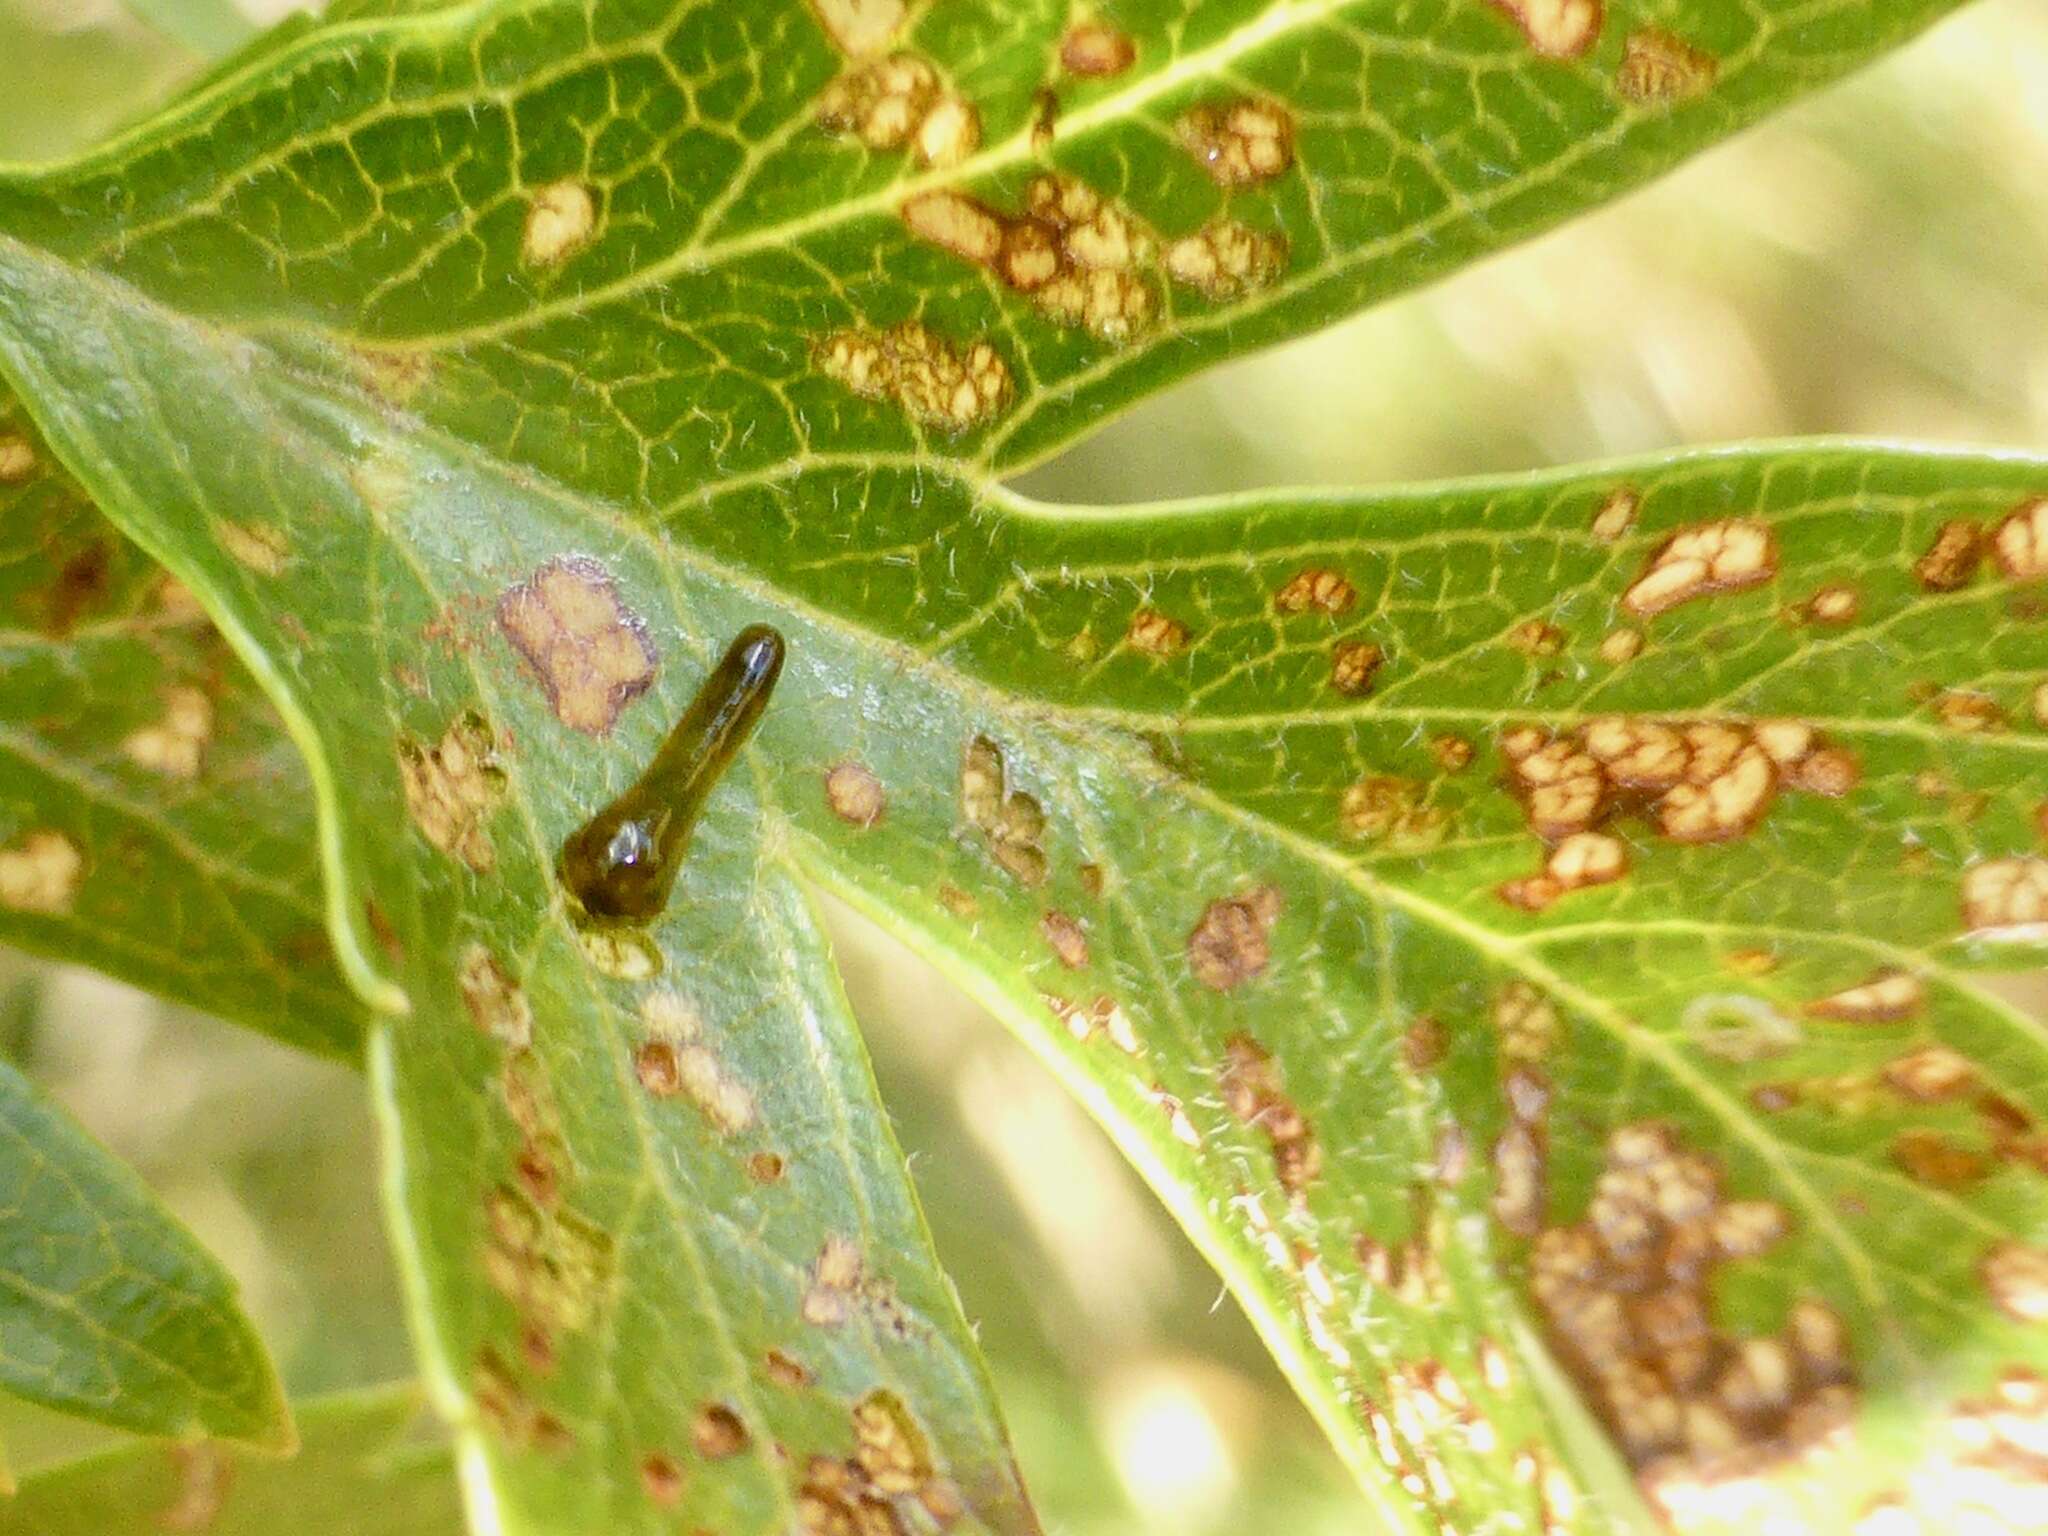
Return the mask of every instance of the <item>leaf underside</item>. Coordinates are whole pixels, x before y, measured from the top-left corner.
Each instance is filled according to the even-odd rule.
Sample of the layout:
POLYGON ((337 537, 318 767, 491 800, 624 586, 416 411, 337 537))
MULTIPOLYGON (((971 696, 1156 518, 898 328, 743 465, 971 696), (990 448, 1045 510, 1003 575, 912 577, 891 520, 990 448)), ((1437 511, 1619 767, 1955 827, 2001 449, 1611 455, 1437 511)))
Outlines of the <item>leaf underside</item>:
POLYGON ((1303 3, 1104 8, 1133 55, 1105 76, 1052 9, 958 3, 914 10, 877 65, 832 50, 890 5, 362 9, 268 50, 98 156, 0 188, 0 357, 55 452, 112 518, 199 595, 306 751, 319 800, 338 962, 387 1014, 371 1043, 394 1225, 431 1387, 473 1451, 470 1499, 510 1529, 779 1529, 864 1498, 918 1530, 960 1505, 981 1529, 1031 1527, 979 1364, 934 1262, 799 882, 822 883, 897 927, 1001 1012, 1108 1125, 1231 1282, 1392 1528, 1511 1512, 1533 1527, 1626 1528, 1652 1503, 1684 1523, 1755 1497, 1813 1511, 1953 1497, 1993 1387, 2028 1402, 2043 1363, 2042 1030, 1972 974, 2039 960, 2047 600, 2033 543, 2041 462, 1796 444, 1356 497, 1267 496, 1126 511, 1031 504, 996 481, 1166 380, 1426 278, 1616 192, 1940 15, 1942 4, 1620 6, 1577 41, 1478 0, 1405 8, 1303 3), (760 736, 710 804, 675 900, 642 949, 578 933, 550 877, 561 839, 633 777, 734 630, 766 618, 792 657, 760 736), (893 145, 874 93, 900 87, 913 132, 893 145))

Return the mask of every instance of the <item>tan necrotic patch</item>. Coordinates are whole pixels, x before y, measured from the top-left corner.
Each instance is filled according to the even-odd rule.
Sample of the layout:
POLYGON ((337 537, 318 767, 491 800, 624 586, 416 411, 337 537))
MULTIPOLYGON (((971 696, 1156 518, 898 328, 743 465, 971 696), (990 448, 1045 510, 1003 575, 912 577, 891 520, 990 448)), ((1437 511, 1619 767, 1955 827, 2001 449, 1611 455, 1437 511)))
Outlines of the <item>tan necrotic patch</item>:
POLYGON ((457 965, 458 988, 474 1025, 482 1032, 514 1050, 526 1050, 533 1042, 533 1014, 525 994, 492 952, 481 943, 473 943, 464 950, 457 965))
POLYGON ((1717 842, 1747 835, 1759 823, 1782 787, 1835 796, 1855 785, 1860 772, 1853 756, 1829 745, 1806 723, 1782 720, 1661 722, 1640 716, 1599 717, 1566 736, 1553 737, 1534 727, 1513 728, 1500 740, 1510 788, 1521 799, 1531 831, 1553 842, 1592 829, 1607 816, 1641 810, 1669 840, 1687 843, 1717 842))
POLYGON ((1818 589, 1801 608, 1800 616, 1810 623, 1826 626, 1839 626, 1851 623, 1857 618, 1860 610, 1860 594, 1855 587, 1844 584, 1833 584, 1818 589))
POLYGON ((1263 1132, 1270 1145, 1278 1181, 1291 1197, 1299 1201, 1321 1171, 1322 1157, 1319 1143, 1308 1120, 1284 1090, 1279 1070, 1270 1053, 1250 1036, 1240 1033, 1226 1041, 1224 1059, 1217 1076, 1224 1107, 1239 1121, 1263 1132))
POLYGON ((702 1021, 694 1008, 679 994, 663 990, 650 993, 641 1002, 640 1015, 647 1036, 634 1052, 633 1066, 642 1089, 654 1098, 686 1097, 719 1134, 730 1137, 748 1129, 757 1119, 752 1093, 729 1072, 702 1037, 702 1021))
POLYGON ((1604 636, 1596 651, 1601 660, 1609 665, 1618 666, 1634 659, 1642 652, 1645 638, 1640 630, 1625 627, 1615 629, 1604 636))
POLYGON ((1716 1271, 1729 1262, 1757 1257, 1781 1240, 1789 1226, 1780 1208, 1769 1202, 1727 1200, 1715 1162, 1684 1147, 1673 1128, 1648 1121, 1620 1128, 1609 1137, 1602 1171, 1582 1221, 1545 1227, 1530 1250, 1530 1286, 1554 1346, 1627 1458, 1653 1484, 1676 1475, 1716 1475, 1788 1458, 1845 1423, 1855 1411, 1854 1365, 1845 1328, 1830 1308, 1810 1298, 1796 1302, 1781 1333, 1740 1337, 1715 1324, 1716 1271))
POLYGON ((657 655, 642 620, 623 603, 610 572, 598 560, 567 554, 544 563, 526 580, 506 589, 497 606, 498 625, 542 690, 557 718, 566 726, 598 737, 609 733, 626 706, 650 686, 656 670, 657 655))
POLYGON ((818 345, 814 355, 820 372, 863 398, 892 402, 918 425, 951 434, 961 433, 995 418, 1012 398, 1010 370, 990 343, 974 341, 962 353, 923 323, 907 321, 883 332, 857 327, 835 332, 818 345))
POLYGON ((835 46, 846 55, 857 59, 872 55, 888 45, 902 29, 908 13, 907 0, 809 0, 812 11, 835 46))
POLYGON ((1598 38, 1604 17, 1602 0, 1493 0, 1493 4, 1519 27, 1533 49, 1542 56, 1554 58, 1577 58, 1590 50, 1598 38))
POLYGON ((547 268, 562 264, 590 242, 595 232, 597 217, 596 203, 589 188, 577 180, 562 180, 538 189, 531 197, 523 232, 521 258, 528 267, 547 268))
POLYGON ((1597 540, 1610 544, 1617 542, 1632 531, 1639 515, 1641 500, 1640 493, 1631 487, 1623 486, 1612 491, 1597 509, 1591 523, 1591 531, 1597 540))
POLYGON ((980 124, 977 109, 947 87, 936 68, 922 56, 900 52, 854 65, 831 84, 819 101, 815 119, 826 132, 856 138, 870 150, 893 150, 912 147, 920 164, 941 169, 961 163, 980 146, 980 124))
POLYGON ((864 830, 878 824, 886 813, 886 796, 882 783, 871 770, 858 762, 844 761, 831 768, 823 778, 827 803, 833 814, 841 820, 864 830))
POLYGON ((1044 173, 1027 184, 1021 213, 1009 216, 957 191, 924 193, 905 202, 901 214, 911 233, 991 271, 1055 324, 1083 328, 1104 341, 1123 342, 1145 329, 1156 316, 1158 302, 1149 272, 1158 264, 1157 241, 1147 227, 1128 208, 1072 177, 1044 173))
POLYGON ((1991 1300, 2012 1320, 2026 1325, 2048 1321, 2048 1249, 2009 1239, 1993 1245, 1980 1263, 1980 1275, 1991 1300))
POLYGON ((2035 497, 2021 504, 2000 520, 1991 537, 1992 554, 2002 573, 2010 580, 2033 581, 2048 575, 2048 497, 2035 497))
POLYGON ((67 835, 48 828, 30 831, 0 851, 0 909, 44 915, 60 915, 71 910, 83 877, 84 859, 77 845, 67 835))
POLYGON ((1270 960, 1270 932, 1283 904, 1278 888, 1261 884, 1232 897, 1211 901, 1189 935, 1186 946, 1190 968, 1196 979, 1217 992, 1229 991, 1262 973, 1270 960))
POLYGON ((547 1342, 584 1330, 607 1305, 615 1270, 613 1242, 601 1229, 553 1201, 536 1200, 530 1191, 504 1184, 495 1189, 485 1202, 486 1227, 482 1266, 488 1281, 518 1309, 525 1327, 547 1342))
POLYGON ((34 447, 26 438, 18 434, 0 434, 0 487, 22 484, 36 471, 38 460, 34 447))
POLYGON ((1616 88, 1624 98, 1639 104, 1662 104, 1690 99, 1706 92, 1714 83, 1719 63, 1714 56, 1661 29, 1651 27, 1634 30, 1625 40, 1623 57, 1616 76, 1616 88))
POLYGON ((1175 125, 1182 144, 1217 185, 1228 189, 1254 186, 1282 175, 1294 162, 1294 121, 1285 107, 1273 100, 1247 98, 1224 104, 1194 106, 1181 116, 1175 125))
POLYGON ((1911 1019, 1919 1014, 1925 1002, 1925 986, 1919 977, 1903 970, 1885 969, 1877 972, 1856 985, 1807 1003, 1803 1011, 1810 1017, 1850 1023, 1890 1023, 1911 1019))
POLYGON ((800 1315, 807 1324, 823 1328, 841 1327, 858 1313, 868 1316, 889 1333, 900 1338, 909 1336, 910 1326, 887 1280, 871 1271, 857 1244, 835 1234, 824 1242, 810 1269, 807 1286, 800 1303, 800 1315))
POLYGON ((1766 582, 1776 574, 1778 560, 1775 541, 1767 525, 1752 518, 1730 518, 1694 525, 1670 535, 1652 555, 1644 571, 1626 591, 1621 602, 1630 613, 1647 618, 1710 594, 1740 590, 1766 582))
POLYGON ((437 745, 430 748, 412 736, 400 736, 396 751, 408 813, 423 837, 436 849, 459 859, 477 873, 488 873, 495 865, 495 850, 486 824, 502 803, 506 792, 506 777, 497 763, 495 735, 484 719, 472 710, 456 718, 437 745))
POLYGON ((1167 277, 1215 302, 1227 301, 1268 286, 1287 270, 1289 247, 1283 235, 1262 233, 1239 221, 1218 216, 1193 233, 1168 243, 1161 258, 1167 277))
POLYGON ((1540 912, 1571 891, 1618 881, 1626 875, 1629 865, 1626 847, 1618 838, 1601 832, 1578 832, 1567 835, 1551 850, 1544 868, 1539 873, 1505 882, 1497 892, 1506 902, 1532 912, 1540 912))
POLYGON ((165 710, 159 721, 130 733, 122 742, 123 752, 138 766, 168 778, 189 781, 198 778, 215 719, 212 701, 201 689, 181 685, 165 692, 165 710))
POLYGON ((1007 873, 1026 886, 1041 885, 1047 877, 1049 865, 1042 845, 1046 826, 1044 811, 1035 796, 1008 788, 1006 764, 1001 749, 986 736, 972 738, 963 752, 960 782, 960 801, 965 821, 983 835, 991 857, 1007 873))
POLYGON ((1059 50, 1060 67, 1070 74, 1087 78, 1103 78, 1115 76, 1129 69, 1136 60, 1136 46, 1129 35, 1105 21, 1092 17, 1077 20, 1068 26, 1060 41, 1059 50))
POLYGON ((868 1392, 855 1404, 851 1415, 856 1444, 855 1458, 871 1486, 889 1497, 918 1494, 933 1478, 933 1463, 926 1436, 901 1398, 884 1388, 868 1392))
POLYGON ((214 525, 215 536, 227 553, 240 564, 260 575, 273 578, 282 574, 289 560, 290 545, 282 531, 268 524, 221 522, 214 525))
POLYGON ((1994 935, 2006 932, 2026 932, 2048 925, 2048 859, 2030 855, 1985 860, 1968 868, 1962 882, 1963 925, 1971 932, 1994 935))
POLYGON ((1048 946, 1064 967, 1076 970, 1085 968, 1089 963, 1089 947, 1082 925, 1066 912, 1049 910, 1041 915, 1040 931, 1048 946))

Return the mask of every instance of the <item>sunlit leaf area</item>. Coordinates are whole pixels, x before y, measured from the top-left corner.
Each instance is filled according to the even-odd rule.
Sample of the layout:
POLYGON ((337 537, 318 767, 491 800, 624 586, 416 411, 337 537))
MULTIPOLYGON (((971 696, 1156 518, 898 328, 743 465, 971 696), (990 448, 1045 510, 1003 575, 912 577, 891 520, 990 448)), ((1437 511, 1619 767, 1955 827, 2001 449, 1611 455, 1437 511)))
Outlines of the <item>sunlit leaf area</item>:
POLYGON ((1412 1532, 2048 1530, 2048 753, 2048 12, 2035 0, 1039 2, 472 0, 0 0, 0 930, 1 1536, 124 1531, 1174 1536, 1412 1532), (786 671, 646 932, 597 924, 555 850, 641 770, 743 621, 787 633, 786 671))

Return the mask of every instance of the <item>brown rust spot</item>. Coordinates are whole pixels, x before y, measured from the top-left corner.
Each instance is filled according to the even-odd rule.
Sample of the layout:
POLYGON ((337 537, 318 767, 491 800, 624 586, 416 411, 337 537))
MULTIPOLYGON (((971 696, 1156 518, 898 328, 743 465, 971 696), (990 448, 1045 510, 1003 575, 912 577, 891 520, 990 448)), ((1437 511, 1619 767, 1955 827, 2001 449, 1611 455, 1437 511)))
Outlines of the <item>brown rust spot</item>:
POLYGON ((1369 694, 1386 659, 1385 652, 1379 645, 1361 641, 1348 640, 1337 642, 1332 649, 1330 685, 1341 694, 1357 697, 1369 694))
POLYGON ((1897 1058, 1885 1066, 1880 1075, 1883 1084, 1904 1099, 1917 1103, 1949 1102, 1972 1095, 1979 1086, 1976 1071, 1967 1059, 1946 1046, 1930 1045, 1921 1047, 1897 1058))
POLYGON ((472 1397, 481 1419, 503 1440, 516 1447, 557 1454, 567 1449, 572 1442, 567 1430, 553 1414, 537 1406, 500 1355, 488 1346, 480 1352, 472 1380, 472 1397))
POLYGON ((809 1368, 793 1356, 779 1349, 771 1348, 763 1356, 763 1367, 770 1380, 779 1386, 789 1390, 807 1389, 815 1379, 809 1368))
POLYGON ((1730 518, 1689 526, 1671 535, 1653 553, 1644 570, 1622 597, 1623 606, 1638 617, 1650 617, 1710 594, 1740 590, 1768 581, 1777 573, 1777 550, 1769 527, 1756 519, 1730 518))
POLYGON ((1011 399, 1012 387, 1008 367, 990 344, 977 340, 962 352, 921 322, 907 321, 881 333, 861 326, 832 333, 814 351, 819 371, 865 399, 894 402, 916 424, 949 434, 959 434, 994 419, 1011 399))
POLYGON ((1074 970, 1085 968, 1089 962, 1089 947, 1082 925, 1068 914, 1057 910, 1047 910, 1041 917, 1040 930, 1047 944, 1064 967, 1074 970))
POLYGON ((722 1135, 732 1136, 752 1126, 756 1113, 752 1095, 723 1065, 709 1047, 701 1043, 680 1044, 671 1039, 655 1038, 646 1041, 635 1051, 635 1072, 643 1088, 653 1097, 685 1096, 722 1135))
POLYGON ((1268 286, 1288 269, 1289 247, 1284 235, 1260 232, 1238 220, 1218 216, 1190 234, 1166 244, 1161 262, 1169 278, 1213 301, 1224 302, 1268 286))
POLYGON ((661 1509, 674 1508, 680 1502, 684 1489, 684 1478, 682 1468, 672 1457, 660 1452, 651 1452, 642 1457, 639 1469, 642 1490, 649 1501, 661 1509))
POLYGON ((1232 897, 1211 901, 1190 933, 1186 945, 1191 970, 1197 980, 1216 991, 1228 991, 1264 972, 1270 958, 1269 935, 1283 903, 1277 887, 1261 884, 1232 897))
POLYGON ((608 568, 586 556, 566 554, 544 563, 525 581, 506 589, 497 606, 497 623, 544 692, 555 715, 565 726, 597 737, 609 733, 625 706, 647 689, 654 677, 657 655, 642 620, 622 602, 608 568))
POLYGON ((123 752, 138 766, 168 778, 187 781, 197 779, 214 725, 214 706, 207 694, 196 687, 180 686, 166 690, 164 714, 156 723, 138 729, 122 739, 123 752))
POLYGON ((1960 734, 1984 734, 2003 730, 2007 722, 2004 708, 1994 699, 1986 695, 1966 690, 1939 690, 1928 702, 1941 725, 1960 734))
POLYGON ((1275 100, 1246 98, 1220 105, 1198 105, 1183 113, 1175 126, 1182 144, 1218 185, 1231 190, 1272 180, 1287 171, 1294 162, 1294 122, 1288 110, 1275 100))
POLYGON ((1711 89, 1718 71, 1718 59, 1673 34, 1652 26, 1633 31, 1625 40, 1623 57, 1616 76, 1616 87, 1624 98, 1638 104, 1663 104, 1690 99, 1711 89))
POLYGON ((1148 605, 1139 609, 1132 617, 1126 635, 1127 642, 1135 651, 1158 658, 1169 658, 1183 652, 1191 642, 1188 625, 1148 605))
POLYGON ((77 845, 66 834, 50 829, 36 829, 0 850, 0 909, 52 916, 70 912, 82 880, 85 863, 77 845))
POLYGON ((1518 26, 1536 53, 1549 58, 1577 58, 1593 48, 1603 23, 1603 0, 1493 0, 1493 4, 1518 26))
POLYGON ((1942 524, 1928 550, 1915 563, 1914 574, 1924 589, 1936 592, 1956 591, 1967 585, 1975 575, 1983 550, 1983 530, 1977 522, 1967 519, 1955 519, 1942 524))
POLYGON ((460 994, 474 1024, 483 1033, 516 1051, 529 1049, 533 1040, 533 1013, 524 992, 490 950, 479 942, 467 946, 458 963, 457 978, 460 994))
POLYGON ((83 617, 101 604, 113 582, 113 550, 105 541, 91 540, 67 557, 41 598, 41 627, 46 634, 59 639, 67 637, 83 617))
POLYGON ((982 833, 993 860, 1026 887, 1044 883, 1050 866, 1043 848, 1045 816, 1035 796, 1007 789, 1005 760, 1000 748, 986 737, 977 736, 969 742, 963 754, 959 796, 966 821, 982 833))
POLYGON ((1347 612, 1356 602, 1356 589, 1339 571, 1325 567, 1308 567, 1298 572, 1274 594, 1274 606, 1283 616, 1314 612, 1335 616, 1347 612))
POLYGON ((772 1151, 760 1151, 750 1155, 745 1164, 748 1177, 755 1183, 766 1186, 780 1183, 786 1175, 786 1164, 782 1156, 772 1151))
POLYGON ((839 819, 864 830, 872 827, 883 819, 886 809, 886 797, 882 783, 871 770, 858 762, 844 761, 834 766, 825 774, 824 785, 828 806, 839 819))
POLYGON ((2016 581, 2033 581, 2048 575, 2048 497, 2036 497, 2023 502, 2002 519, 1991 536, 1991 549, 1999 568, 2007 578, 2016 581))
POLYGON ((1468 738, 1452 734, 1443 734, 1432 738, 1429 744, 1430 753, 1441 770, 1448 774, 1459 773, 1469 766, 1475 755, 1474 747, 1468 738))
POLYGON ((1136 46, 1128 34, 1099 18, 1087 18, 1073 22, 1060 39, 1059 52, 1060 66, 1070 74, 1090 78, 1103 78, 1118 75, 1130 68, 1136 59, 1136 46))
POLYGON ((1944 1132, 1923 1128, 1903 1131, 1893 1139, 1890 1150, 1892 1161, 1909 1177, 1922 1184, 1945 1190, 1963 1189, 1978 1182, 1990 1171, 1989 1158, 1962 1145, 1944 1132))
POLYGON ((692 1422, 691 1433, 692 1444, 698 1455, 708 1460, 721 1460, 740 1453, 749 1445, 751 1437, 744 1423, 733 1409, 723 1403, 706 1403, 700 1407, 692 1422))
POLYGON ((1545 658, 1557 655, 1565 645, 1566 635, 1561 628, 1541 620, 1529 620, 1510 630, 1506 642, 1514 649, 1531 658, 1545 658))
POLYGON ((408 735, 399 737, 396 748, 401 782, 410 818, 427 842, 480 874, 489 872, 495 865, 495 850, 486 825, 506 797, 506 776, 497 761, 495 733, 480 714, 469 710, 452 722, 438 745, 431 747, 408 735))
POLYGON ((1299 1200, 1321 1171, 1322 1155, 1313 1128, 1284 1090, 1278 1069, 1270 1053, 1249 1035, 1238 1033, 1226 1041, 1224 1061, 1219 1071, 1219 1086, 1225 1107, 1239 1121, 1262 1130, 1270 1142, 1278 1180, 1291 1197, 1299 1200))

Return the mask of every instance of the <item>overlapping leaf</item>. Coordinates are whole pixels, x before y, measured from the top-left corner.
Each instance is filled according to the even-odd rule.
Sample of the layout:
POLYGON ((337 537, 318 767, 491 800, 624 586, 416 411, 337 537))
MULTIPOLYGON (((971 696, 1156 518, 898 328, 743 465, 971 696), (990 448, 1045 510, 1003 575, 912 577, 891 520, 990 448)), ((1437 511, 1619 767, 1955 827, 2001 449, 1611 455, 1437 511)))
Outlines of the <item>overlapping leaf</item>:
POLYGON ((168 1436, 216 1435, 278 1451, 293 1442, 289 1416, 272 1366, 225 1273, 124 1168, 11 1068, 0 1062, 0 1238, 0 1387, 47 1406, 121 1427, 168 1436))
POLYGON ((406 1443, 405 1430, 422 1409, 421 1394, 413 1387, 390 1387, 309 1399, 296 1408, 302 1443, 290 1459, 250 1455, 211 1440, 175 1447, 138 1445, 27 1474, 16 1497, 0 1504, 0 1531, 12 1536, 117 1536, 145 1532, 208 1531, 220 1536, 269 1536, 281 1530, 312 1536, 451 1536, 464 1529, 454 1467, 445 1446, 406 1443))
POLYGON ((9 400, 0 416, 0 610, 6 617, 0 675, 0 936, 22 948, 77 961, 316 1051, 354 1054, 363 1013, 333 965, 323 924, 311 796, 299 756, 277 729, 273 712, 191 596, 110 527, 9 400))
MULTIPOLYGON (((1593 1528, 1630 1522, 1629 1459, 1669 1507, 1694 1508, 1702 1478, 1768 1472, 1833 1507, 1892 1495, 1884 1461, 1838 1452, 1845 1435, 1967 1458, 1927 1410, 1969 1416, 1999 1369, 2040 1365, 2039 1033, 1960 969, 2029 897, 2041 744, 2026 713, 2047 657, 2024 550, 1923 569, 1946 524, 2026 531, 2038 464, 1797 448, 1347 502, 1283 497, 1129 513, 1032 507, 989 482, 1155 382, 1400 286, 1598 199, 1939 13, 1940 5, 1616 8, 1574 63, 1531 56, 1576 41, 1473 2, 1407 12, 1311 3, 1114 15, 1135 57, 1080 79, 1065 14, 952 4, 903 18, 916 58, 845 64, 798 7, 471 7, 357 22, 283 46, 92 161, 19 184, 0 201, 8 368, 106 510, 201 592, 308 743, 325 805, 344 955, 368 993, 413 1009, 379 1041, 393 1194, 431 1375, 447 1408, 491 1423, 475 1491, 514 1523, 651 1523, 671 1491, 722 1529, 786 1522, 793 1489, 761 1449, 844 1456, 906 1404, 943 1477, 995 1529, 1024 1521, 970 1355, 919 1242, 864 1075, 787 879, 794 864, 911 930, 1016 1022, 1116 1132, 1240 1291, 1392 1525, 1496 1513, 1593 1528), (647 979, 582 946, 549 889, 551 850, 635 769, 730 631, 763 616, 787 629, 794 661, 744 779, 720 792, 647 979), (1601 768, 1578 851, 1554 870, 1528 759, 1608 718, 1701 728, 1684 750, 1705 795, 1601 768), (1715 561, 1682 603, 1640 583, 1686 529, 1715 561), (897 85, 913 142, 872 109, 897 85), (366 897, 396 944, 373 966, 366 897), (825 1390, 775 1396, 803 1359, 825 1390)), ((841 37, 890 7, 821 7, 841 37)))

